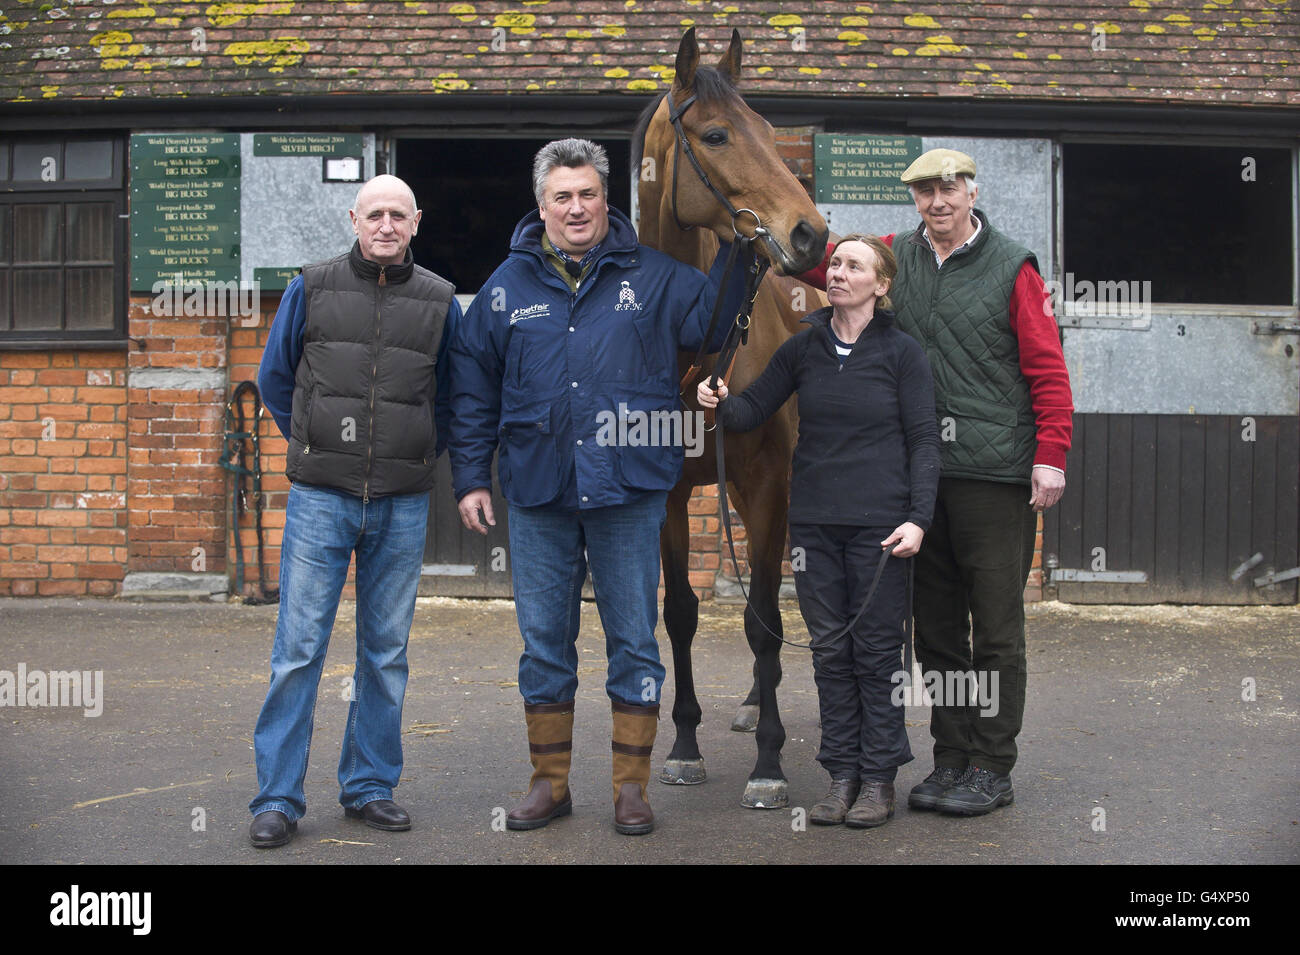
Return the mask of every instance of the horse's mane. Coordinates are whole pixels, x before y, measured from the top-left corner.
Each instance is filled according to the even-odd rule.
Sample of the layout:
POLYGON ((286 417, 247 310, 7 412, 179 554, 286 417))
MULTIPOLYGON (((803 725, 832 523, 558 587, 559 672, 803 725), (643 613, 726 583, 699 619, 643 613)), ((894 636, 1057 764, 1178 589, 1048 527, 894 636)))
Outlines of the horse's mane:
MULTIPOLYGON (((696 70, 692 92, 696 95, 698 102, 703 105, 719 104, 739 99, 739 95, 728 74, 724 73, 713 67, 701 66, 696 70)), ((640 114, 635 124, 632 136, 632 166, 634 170, 639 169, 644 151, 645 136, 650 122, 667 92, 654 99, 640 114)))

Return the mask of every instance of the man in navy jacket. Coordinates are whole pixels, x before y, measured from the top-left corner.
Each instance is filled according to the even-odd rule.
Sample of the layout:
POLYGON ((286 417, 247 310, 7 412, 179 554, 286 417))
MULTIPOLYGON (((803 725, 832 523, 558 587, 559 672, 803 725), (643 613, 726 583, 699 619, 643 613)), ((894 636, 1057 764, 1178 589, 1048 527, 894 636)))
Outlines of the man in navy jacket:
MULTIPOLYGON (((534 771, 527 796, 506 818, 510 829, 536 829, 573 808, 568 788, 581 590, 589 564, 610 663, 606 685, 613 712, 615 828, 626 835, 650 832, 654 824, 646 792, 664 672, 655 638, 660 533, 668 491, 681 476, 684 436, 693 433, 677 396, 678 350, 697 350, 704 337, 725 266, 725 245, 708 276, 638 242, 628 218, 607 206, 608 161, 603 148, 583 139, 550 142, 534 158, 534 191, 539 206, 516 226, 508 258, 492 275, 453 333, 449 348, 453 388, 450 450, 455 494, 465 527, 485 533, 495 521, 491 504, 491 461, 496 450, 501 488, 508 503, 512 575, 517 615, 525 645, 518 670, 534 771)), ((711 349, 718 348, 743 293, 743 270, 736 269, 711 349)))

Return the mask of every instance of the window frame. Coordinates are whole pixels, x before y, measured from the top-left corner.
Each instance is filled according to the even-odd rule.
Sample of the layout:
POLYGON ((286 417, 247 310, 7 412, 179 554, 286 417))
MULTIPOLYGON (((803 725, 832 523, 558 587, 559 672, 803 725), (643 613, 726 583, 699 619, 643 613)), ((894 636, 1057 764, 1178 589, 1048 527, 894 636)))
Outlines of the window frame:
MULTIPOLYGON (((1104 135, 1070 134, 1056 137, 1054 149, 1054 217, 1053 230, 1057 253, 1053 278, 1060 284, 1066 275, 1065 211, 1064 206, 1066 166, 1063 149, 1070 145, 1120 146, 1139 148, 1144 146, 1227 147, 1239 149, 1264 148, 1288 150, 1291 158, 1291 232, 1293 257, 1300 263, 1300 144, 1290 139, 1211 136, 1192 139, 1163 135, 1104 135)), ((1254 316, 1286 319, 1300 317, 1300 264, 1292 269, 1291 303, 1287 305, 1246 305, 1214 302, 1174 303, 1155 300, 1147 304, 1161 314, 1187 316, 1224 315, 1254 316)), ((1094 309, 1083 311, 1073 308, 1069 302, 1063 302, 1057 324, 1075 326, 1081 319, 1092 324, 1108 324, 1116 320, 1126 327, 1132 323, 1131 315, 1094 309)))
MULTIPOLYGON (((111 205, 112 311, 112 327, 103 329, 68 328, 67 287, 65 279, 61 312, 63 328, 20 330, 8 328, 0 329, 0 350, 91 349, 125 349, 129 343, 127 326, 129 249, 127 184, 125 171, 126 141, 122 134, 113 132, 55 137, 38 134, 0 138, 0 149, 7 152, 9 178, 0 181, 0 205, 10 209, 5 225, 13 230, 13 206, 57 204, 65 210, 68 203, 106 202, 111 205), (13 178, 12 148, 17 145, 58 141, 60 145, 60 163, 66 163, 67 149, 78 142, 105 141, 112 142, 112 171, 109 178, 94 180, 58 180, 51 182, 16 182, 13 178)), ((0 264, 12 277, 12 231, 9 236, 10 260, 0 264)), ((8 290, 11 317, 14 285, 11 277, 8 290)), ((66 256, 66 240, 64 236, 60 256, 66 256)), ((60 265, 66 277, 67 262, 60 265)))

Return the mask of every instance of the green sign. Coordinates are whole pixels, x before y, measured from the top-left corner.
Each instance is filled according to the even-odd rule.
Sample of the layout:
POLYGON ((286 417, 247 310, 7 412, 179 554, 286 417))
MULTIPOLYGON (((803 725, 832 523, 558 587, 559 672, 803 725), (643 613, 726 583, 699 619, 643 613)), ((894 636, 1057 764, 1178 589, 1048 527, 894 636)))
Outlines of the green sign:
POLYGON ((363 155, 363 136, 357 133, 266 133, 254 135, 253 156, 290 156, 359 157, 363 155))
POLYGON ((271 268, 259 268, 253 268, 254 281, 259 287, 261 292, 284 291, 290 282, 301 270, 297 267, 271 268))
POLYGON ((816 201, 823 203, 913 203, 910 191, 900 180, 901 175, 922 152, 922 137, 833 134, 814 135, 815 189, 816 201))
POLYGON ((178 274, 183 282, 238 281, 240 273, 240 136, 236 134, 139 134, 131 136, 131 212, 132 246, 131 290, 152 291, 159 282, 176 282, 178 274))

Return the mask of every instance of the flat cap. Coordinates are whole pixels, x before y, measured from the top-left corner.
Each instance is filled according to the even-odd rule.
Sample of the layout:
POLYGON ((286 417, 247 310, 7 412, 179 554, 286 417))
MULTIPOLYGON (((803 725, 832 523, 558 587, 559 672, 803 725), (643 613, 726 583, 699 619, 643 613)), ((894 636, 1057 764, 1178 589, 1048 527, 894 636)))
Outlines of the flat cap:
POLYGON ((923 180, 937 178, 951 180, 963 175, 976 177, 976 162, 965 153, 947 148, 939 148, 927 151, 913 162, 901 176, 901 180, 905 185, 923 180))

